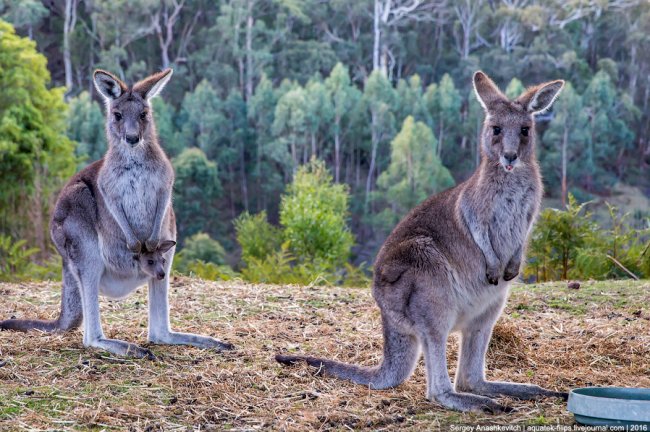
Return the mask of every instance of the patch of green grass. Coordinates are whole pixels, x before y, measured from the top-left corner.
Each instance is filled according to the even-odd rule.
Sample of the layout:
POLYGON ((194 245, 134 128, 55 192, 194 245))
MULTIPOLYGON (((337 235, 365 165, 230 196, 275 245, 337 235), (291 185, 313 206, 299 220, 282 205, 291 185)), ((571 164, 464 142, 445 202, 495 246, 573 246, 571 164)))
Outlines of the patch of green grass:
POLYGON ((513 287, 510 303, 515 305, 511 308, 522 314, 527 311, 540 311, 548 308, 565 311, 573 315, 579 316, 586 314, 595 307, 602 308, 611 308, 629 312, 641 310, 647 311, 650 303, 650 281, 617 280, 619 281, 583 281, 580 288, 576 290, 567 288, 567 282, 557 282, 541 284, 518 284, 513 287))

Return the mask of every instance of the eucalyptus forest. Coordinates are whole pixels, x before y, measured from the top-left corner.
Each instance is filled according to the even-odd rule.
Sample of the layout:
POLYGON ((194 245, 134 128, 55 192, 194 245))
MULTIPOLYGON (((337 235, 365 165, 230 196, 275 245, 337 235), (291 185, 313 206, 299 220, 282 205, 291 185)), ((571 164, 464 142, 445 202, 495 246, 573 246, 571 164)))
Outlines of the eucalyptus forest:
POLYGON ((355 0, 115 0, 4 0, 0 2, 0 243, 4 272, 17 272, 23 258, 46 276, 55 254, 48 238, 48 218, 57 193, 71 175, 106 152, 103 104, 91 81, 94 69, 106 69, 130 84, 167 66, 175 70, 171 82, 153 104, 158 134, 176 172, 173 203, 179 226, 177 269, 215 279, 241 276, 252 281, 311 282, 319 274, 334 283, 361 284, 379 246, 399 219, 424 198, 465 180, 479 162, 478 138, 484 114, 472 91, 471 76, 479 68, 489 74, 511 98, 537 82, 561 78, 568 82, 552 111, 537 116, 538 151, 543 174, 547 205, 562 211, 543 215, 532 246, 529 276, 544 280, 576 275, 600 278, 627 275, 609 256, 637 275, 650 275, 650 255, 647 251, 649 209, 640 205, 625 216, 612 206, 605 222, 589 215, 580 203, 610 198, 624 185, 648 200, 650 192, 650 2, 639 0, 355 0))

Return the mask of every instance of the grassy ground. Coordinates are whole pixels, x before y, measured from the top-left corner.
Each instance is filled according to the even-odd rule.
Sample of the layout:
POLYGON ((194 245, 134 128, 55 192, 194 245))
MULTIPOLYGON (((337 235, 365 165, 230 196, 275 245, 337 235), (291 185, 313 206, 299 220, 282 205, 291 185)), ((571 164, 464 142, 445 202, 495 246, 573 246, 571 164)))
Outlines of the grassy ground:
MULTIPOLYGON (((159 346, 151 347, 161 360, 155 362, 114 358, 102 352, 83 349, 79 330, 66 335, 0 333, 0 430, 130 429, 135 430, 232 429, 331 430, 367 429, 378 430, 428 430, 459 423, 549 424, 573 422, 562 401, 552 400, 529 402, 504 400, 518 411, 500 416, 453 413, 425 399, 424 367, 421 363, 411 379, 393 390, 377 391, 333 379, 315 376, 307 366, 281 367, 271 359, 277 351, 310 352, 368 365, 378 362, 382 345, 378 311, 368 290, 354 289, 264 286, 236 283, 217 283, 179 277, 173 283, 171 303, 174 328, 212 335, 236 344, 238 350, 222 354, 190 348, 159 346)), ((516 286, 495 332, 488 360, 488 378, 534 383, 559 390, 588 385, 650 386, 650 282, 611 282, 584 282, 580 290, 569 290, 564 283, 516 286)), ((53 318, 58 308, 59 291, 57 282, 55 283, 0 284, 0 316, 53 318)), ((121 302, 101 301, 106 336, 146 344, 146 291, 141 288, 137 294, 121 302)), ((450 373, 455 372, 456 340, 449 344, 450 373)))

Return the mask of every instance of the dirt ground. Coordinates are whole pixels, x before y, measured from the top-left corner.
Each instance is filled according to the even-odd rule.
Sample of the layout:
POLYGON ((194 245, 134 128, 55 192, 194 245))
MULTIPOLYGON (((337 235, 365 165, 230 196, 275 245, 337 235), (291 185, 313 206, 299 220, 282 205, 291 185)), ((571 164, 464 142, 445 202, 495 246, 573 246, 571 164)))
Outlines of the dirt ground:
MULTIPOLYGON (((80 330, 63 335, 0 332, 0 430, 252 430, 261 429, 284 430, 446 430, 452 424, 571 424, 573 420, 563 401, 551 399, 529 402, 501 400, 517 410, 504 415, 466 414, 446 410, 425 399, 425 380, 422 360, 412 378, 395 389, 379 391, 330 378, 319 377, 307 366, 283 367, 272 361, 275 352, 306 352, 371 366, 380 360, 382 345, 379 313, 367 289, 253 285, 240 282, 223 283, 175 277, 171 294, 172 324, 175 329, 212 335, 237 345, 235 351, 224 353, 182 347, 150 346, 160 360, 155 361, 119 359, 96 350, 84 349, 80 330)), ((499 320, 488 356, 488 379, 530 382, 558 390, 591 385, 650 386, 650 281, 583 282, 580 290, 569 290, 565 283, 515 286, 503 317, 499 320)), ((60 294, 59 282, 45 283, 0 284, 0 316, 55 318, 60 294)), ((146 289, 140 288, 137 294, 120 302, 101 301, 105 335, 146 345, 146 289)), ((454 373, 457 346, 454 339, 449 345, 450 374, 454 373)))

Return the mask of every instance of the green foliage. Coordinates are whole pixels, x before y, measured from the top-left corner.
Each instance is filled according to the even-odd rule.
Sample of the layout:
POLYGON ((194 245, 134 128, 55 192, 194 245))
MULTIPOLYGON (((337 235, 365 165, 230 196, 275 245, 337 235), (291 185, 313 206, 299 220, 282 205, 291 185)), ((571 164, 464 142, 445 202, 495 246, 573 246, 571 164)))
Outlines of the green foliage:
POLYGON ((282 234, 280 230, 272 225, 267 220, 267 215, 265 210, 255 215, 251 215, 247 212, 242 213, 234 222, 236 232, 237 240, 241 247, 242 251, 242 259, 244 263, 249 264, 253 259, 260 260, 264 260, 276 251, 280 249, 282 234))
POLYGON ((227 281, 235 279, 240 276, 227 265, 220 265, 210 262, 206 262, 199 260, 195 260, 183 264, 182 267, 175 266, 176 270, 184 274, 206 280, 222 280, 227 281))
POLYGON ((595 233, 596 227, 590 220, 591 215, 585 211, 585 207, 588 203, 578 204, 572 194, 570 195, 566 211, 554 209, 546 209, 542 211, 536 225, 531 238, 528 254, 529 263, 526 275, 534 275, 536 280, 541 281, 564 279, 569 278, 571 270, 574 266, 578 252, 595 233))
POLYGON ((43 265, 35 264, 31 259, 39 252, 39 248, 28 248, 25 240, 14 241, 11 237, 0 234, 0 281, 43 280, 51 279, 55 280, 60 278, 61 268, 61 261, 59 257, 54 258, 43 265))
POLYGON ((225 127, 226 121, 222 112, 222 102, 213 86, 208 81, 203 80, 196 87, 193 92, 186 93, 181 106, 180 118, 181 130, 181 137, 186 147, 197 147, 203 151, 208 157, 212 159, 218 156, 219 142, 221 137, 220 130, 225 127))
POLYGON ((212 239, 207 233, 200 232, 186 239, 184 246, 177 256, 183 256, 179 261, 185 261, 189 262, 197 260, 222 265, 225 261, 225 250, 218 241, 212 239))
POLYGON ((33 42, 0 28, 0 231, 40 247, 40 261, 47 255, 47 216, 57 190, 79 165, 73 153, 74 144, 62 135, 65 126, 85 164, 99 157, 105 145, 100 106, 92 100, 92 69, 105 68, 131 83, 158 69, 173 66, 174 76, 162 95, 153 102, 158 132, 165 151, 182 167, 175 196, 180 240, 202 230, 230 249, 234 219, 243 211, 266 212, 270 221, 278 220, 281 194, 301 165, 315 157, 324 161, 337 182, 350 186, 350 222, 362 255, 370 255, 396 217, 391 200, 380 198, 404 179, 394 176, 392 144, 408 116, 428 126, 437 143, 435 156, 458 182, 468 177, 478 163, 480 130, 484 115, 470 88, 472 72, 483 68, 513 98, 527 85, 558 77, 570 82, 551 111, 537 117, 539 155, 548 195, 565 197, 569 189, 583 199, 609 194, 615 182, 623 181, 645 191, 650 185, 645 138, 650 130, 650 117, 641 115, 650 105, 650 37, 650 2, 569 2, 532 0, 524 2, 437 2, 434 22, 419 19, 415 10, 381 24, 381 32, 373 32, 374 2, 291 0, 274 1, 184 2, 133 0, 70 2, 74 10, 63 8, 53 14, 37 0, 0 1, 0 14, 45 52, 55 81, 50 85, 44 58, 36 53, 33 42), (193 170, 180 157, 188 147, 202 149, 204 157, 193 170), (63 90, 55 88, 68 80, 69 115, 62 101, 63 90), (64 35, 66 14, 75 13, 68 33, 64 35), (61 66, 70 61, 71 75, 61 66))
POLYGON ((283 227, 284 238, 289 242, 289 249, 300 262, 311 262, 334 267, 342 265, 348 258, 354 239, 347 225, 349 193, 346 185, 333 184, 332 178, 323 162, 314 159, 307 165, 300 167, 282 199, 280 211, 280 221, 283 227))
POLYGON ((384 212, 384 217, 380 216, 385 224, 384 229, 390 229, 412 208, 421 202, 430 195, 448 188, 454 185, 454 181, 450 173, 442 164, 437 155, 436 149, 438 144, 431 130, 423 122, 415 122, 412 116, 408 116, 405 120, 401 130, 391 143, 391 161, 387 170, 382 173, 378 180, 379 192, 378 196, 382 199, 387 201, 389 205, 384 212))
POLYGON ((269 224, 265 211, 252 215, 244 213, 234 221, 238 241, 242 249, 242 259, 244 266, 241 270, 242 277, 246 280, 257 283, 303 284, 317 285, 322 284, 343 284, 347 286, 367 286, 369 282, 363 267, 356 268, 346 262, 353 242, 353 237, 346 225, 348 202, 347 188, 343 185, 333 184, 331 176, 322 162, 314 159, 307 165, 300 167, 282 199, 280 214, 282 230, 269 224))
POLYGON ((47 231, 47 218, 51 197, 68 177, 74 173, 76 164, 73 143, 65 136, 67 107, 63 100, 63 88, 48 88, 50 81, 46 58, 37 52, 34 41, 16 35, 10 24, 0 20, 0 100, 0 187, 0 233, 7 233, 33 241, 43 250, 47 246, 44 241, 47 231))
POLYGON ((569 201, 566 210, 546 209, 542 212, 533 232, 528 254, 528 265, 525 271, 527 277, 533 277, 538 281, 545 281, 563 279, 605 279, 631 277, 624 268, 639 277, 650 277, 650 268, 647 249, 650 239, 650 227, 643 230, 636 230, 626 224, 627 214, 621 215, 615 207, 607 204, 610 218, 610 228, 601 228, 592 219, 592 214, 584 209, 589 203, 578 204, 573 196, 569 193, 569 201))
POLYGON ((76 97, 69 100, 69 109, 67 117, 67 134, 70 139, 76 142, 76 153, 80 160, 82 167, 91 162, 98 160, 103 156, 107 149, 105 126, 105 119, 99 104, 91 99, 90 95, 84 91, 76 97))
POLYGON ((214 240, 206 233, 200 232, 186 239, 184 247, 177 253, 174 259, 174 269, 181 273, 195 276, 201 278, 211 280, 229 280, 238 276, 230 267, 225 264, 225 259, 226 253, 223 247, 218 241, 214 240))
POLYGON ((180 234, 179 238, 181 242, 186 237, 211 227, 210 234, 217 235, 221 233, 211 222, 218 219, 217 205, 216 200, 221 194, 221 186, 216 163, 209 160, 199 148, 188 148, 172 160, 176 176, 174 187, 174 208, 176 213, 177 225, 180 234))

